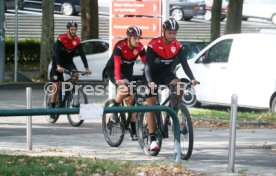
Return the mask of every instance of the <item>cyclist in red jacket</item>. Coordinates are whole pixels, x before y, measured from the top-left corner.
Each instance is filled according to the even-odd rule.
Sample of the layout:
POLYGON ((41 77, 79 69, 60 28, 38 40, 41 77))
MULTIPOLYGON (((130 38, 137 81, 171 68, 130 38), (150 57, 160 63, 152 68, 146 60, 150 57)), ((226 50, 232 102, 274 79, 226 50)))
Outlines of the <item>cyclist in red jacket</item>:
MULTIPOLYGON (((51 107, 54 108, 56 104, 57 92, 58 87, 59 89, 60 83, 60 82, 64 81, 63 75, 64 69, 66 69, 70 71, 75 70, 77 70, 75 65, 73 61, 73 58, 77 50, 79 52, 87 74, 91 74, 91 71, 89 69, 86 57, 81 44, 80 39, 76 34, 77 30, 77 23, 73 21, 69 21, 66 26, 67 28, 67 32, 60 35, 59 35, 57 40, 55 44, 55 49, 53 58, 51 71, 50 74, 51 80, 54 84, 51 97, 51 107)), ((75 73, 74 77, 78 80, 78 73, 75 73)))
MULTIPOLYGON (((190 79, 193 85, 195 85, 198 83, 195 79, 189 66, 187 62, 185 49, 182 47, 180 42, 176 40, 176 34, 179 28, 178 23, 174 20, 165 20, 162 27, 163 29, 163 36, 153 39, 149 43, 147 50, 146 58, 145 71, 145 77, 149 87, 153 90, 157 85, 164 84, 172 84, 179 85, 181 82, 171 70, 171 68, 175 59, 178 59, 182 66, 185 72, 190 79)), ((156 139, 155 133, 156 127, 154 116, 154 112, 149 112, 147 117, 148 128, 150 136, 151 141, 150 150, 155 151, 159 150, 158 142, 157 144, 156 139)), ((148 106, 156 105, 157 101, 155 93, 151 92, 148 96, 146 101, 148 106)), ((183 91, 179 96, 181 97, 183 95, 183 91)))
MULTIPOLYGON (((126 33, 128 37, 117 42, 115 46, 112 54, 109 60, 106 65, 105 69, 108 76, 111 82, 117 86, 119 86, 119 91, 116 95, 115 99, 115 103, 118 104, 122 102, 125 98, 127 105, 134 105, 134 99, 133 95, 130 95, 129 88, 124 84, 131 82, 133 79, 133 67, 139 55, 143 63, 145 63, 145 57, 146 53, 144 47, 140 41, 142 34, 142 32, 140 28, 136 26, 128 27, 128 28, 126 33)), ((136 130, 135 123, 135 113, 132 113, 131 123, 132 139, 137 140, 136 130)), ((115 121, 118 119, 112 119, 115 121)))

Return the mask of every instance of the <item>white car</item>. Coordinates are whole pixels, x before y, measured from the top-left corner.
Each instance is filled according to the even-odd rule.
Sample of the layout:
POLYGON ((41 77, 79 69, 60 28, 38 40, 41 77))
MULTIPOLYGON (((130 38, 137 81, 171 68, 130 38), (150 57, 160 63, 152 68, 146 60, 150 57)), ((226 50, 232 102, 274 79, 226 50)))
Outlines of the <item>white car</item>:
POLYGON ((243 14, 243 19, 246 20, 251 17, 255 18, 266 19, 270 21, 272 21, 273 24, 276 24, 276 1, 274 0, 244 0, 243 7, 242 16, 243 14))
MULTIPOLYGON (((195 87, 196 94, 190 94, 194 96, 193 103, 200 102, 210 104, 227 105, 231 105, 231 96, 234 94, 238 95, 238 104, 240 107, 270 109, 274 112, 276 112, 276 71, 275 67, 276 63, 275 57, 275 48, 276 34, 248 34, 235 34, 222 36, 211 43, 202 50, 194 57, 188 61, 196 79, 200 81, 200 85, 196 86, 195 87)), ((187 77, 180 65, 179 64, 176 68, 177 77, 184 79, 187 77)))
MULTIPOLYGON (((92 39, 88 40, 82 41, 84 52, 86 56, 90 70, 92 70, 92 75, 88 75, 80 76, 79 80, 84 81, 105 81, 106 78, 104 69, 106 64, 109 59, 110 56, 109 51, 109 41, 104 39, 92 39)), ((141 78, 143 74, 143 71, 144 65, 138 57, 135 64, 134 65, 134 70, 133 74, 134 78, 141 78)), ((79 55, 76 55, 73 59, 74 62, 76 66, 79 71, 84 71, 84 66, 81 59, 79 55)), ((48 78, 50 81, 50 70, 52 66, 52 62, 51 62, 48 67, 48 78)))

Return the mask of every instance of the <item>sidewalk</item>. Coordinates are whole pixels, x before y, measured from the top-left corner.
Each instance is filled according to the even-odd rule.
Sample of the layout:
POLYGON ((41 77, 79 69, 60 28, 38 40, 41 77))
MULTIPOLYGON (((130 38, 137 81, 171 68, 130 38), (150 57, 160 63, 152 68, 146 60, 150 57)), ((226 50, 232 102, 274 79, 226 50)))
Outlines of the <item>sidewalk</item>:
MULTIPOLYGON (((151 157, 144 155, 137 142, 132 142, 129 138, 129 134, 126 134, 123 142, 120 147, 116 148, 109 147, 104 138, 102 132, 100 119, 85 121, 83 125, 78 128, 70 126, 66 118, 62 117, 56 124, 50 124, 41 116, 37 116, 33 118, 33 136, 32 140, 33 146, 33 151, 27 151, 26 136, 26 130, 25 117, 0 117, 0 152, 5 153, 37 155, 79 156, 115 160, 131 160, 135 161, 154 160, 166 160, 173 161, 173 153, 174 147, 173 138, 164 140, 160 154, 156 157, 151 157)), ((212 175, 265 175, 269 176, 276 175, 276 129, 238 129, 237 134, 236 149, 235 174, 227 174, 228 156, 229 129, 221 128, 194 127, 194 148, 192 157, 187 161, 180 162, 190 169, 212 175)))

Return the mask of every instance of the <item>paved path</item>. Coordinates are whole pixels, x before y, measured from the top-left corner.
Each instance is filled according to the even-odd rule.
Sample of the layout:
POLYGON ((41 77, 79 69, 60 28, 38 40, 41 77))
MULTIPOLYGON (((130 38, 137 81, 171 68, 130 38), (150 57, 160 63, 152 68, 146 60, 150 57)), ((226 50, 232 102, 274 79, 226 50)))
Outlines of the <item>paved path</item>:
MULTIPOLYGON (((150 157, 145 155, 139 147, 137 142, 130 141, 128 133, 120 147, 116 148, 109 147, 105 141, 102 133, 101 124, 99 119, 85 121, 81 127, 76 128, 70 126, 65 117, 63 117, 55 124, 48 124, 42 116, 33 117, 33 151, 30 152, 26 150, 26 117, 0 117, 0 153, 26 153, 30 155, 43 155, 82 156, 93 157, 116 160, 132 160, 136 161, 147 160, 173 160, 173 150, 174 148, 172 138, 164 141, 160 154, 156 157, 150 157)), ((235 176, 239 173, 244 173, 250 175, 276 175, 276 129, 239 129, 237 132, 237 144, 235 168, 235 176)), ((217 128, 195 127, 195 141, 193 154, 190 160, 186 161, 181 161, 184 165, 193 170, 200 171, 205 173, 207 172, 214 175, 227 175, 228 155, 228 143, 229 129, 217 128)))

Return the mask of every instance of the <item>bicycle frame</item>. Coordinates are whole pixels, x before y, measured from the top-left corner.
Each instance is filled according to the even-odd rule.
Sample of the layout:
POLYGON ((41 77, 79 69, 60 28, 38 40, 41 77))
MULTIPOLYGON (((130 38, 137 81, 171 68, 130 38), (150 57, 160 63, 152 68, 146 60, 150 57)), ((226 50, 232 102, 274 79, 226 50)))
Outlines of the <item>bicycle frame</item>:
MULTIPOLYGON (((169 88, 169 94, 167 98, 165 99, 161 105, 162 106, 166 106, 167 103, 169 103, 168 106, 174 109, 176 104, 181 103, 182 99, 180 98, 178 98, 178 96, 175 91, 175 85, 167 84, 169 85, 164 85, 169 88), (174 107, 172 107, 172 104, 175 103, 174 107)), ((169 116, 166 116, 163 120, 161 113, 163 112, 158 112, 160 113, 156 113, 157 126, 161 132, 163 138, 168 138, 168 126, 169 116)), ((158 97, 157 100, 157 104, 160 104, 160 101, 158 97)))
MULTIPOLYGON (((126 114, 128 114, 128 116, 126 119, 122 119, 126 121, 123 121, 124 127, 124 128, 129 130, 130 134, 131 133, 131 129, 130 131, 129 127, 132 114, 132 112, 126 114)), ((136 87, 134 87, 133 90, 134 94, 133 97, 134 95, 135 106, 139 106, 142 104, 138 102, 139 95, 137 93, 136 87)), ((143 84, 142 83, 141 81, 137 81, 137 84, 138 86, 143 84)), ((122 108, 125 104, 125 100, 123 100, 121 104, 122 108)), ((127 85, 130 93, 130 89, 129 85, 131 84, 126 84, 126 87, 127 85)))

